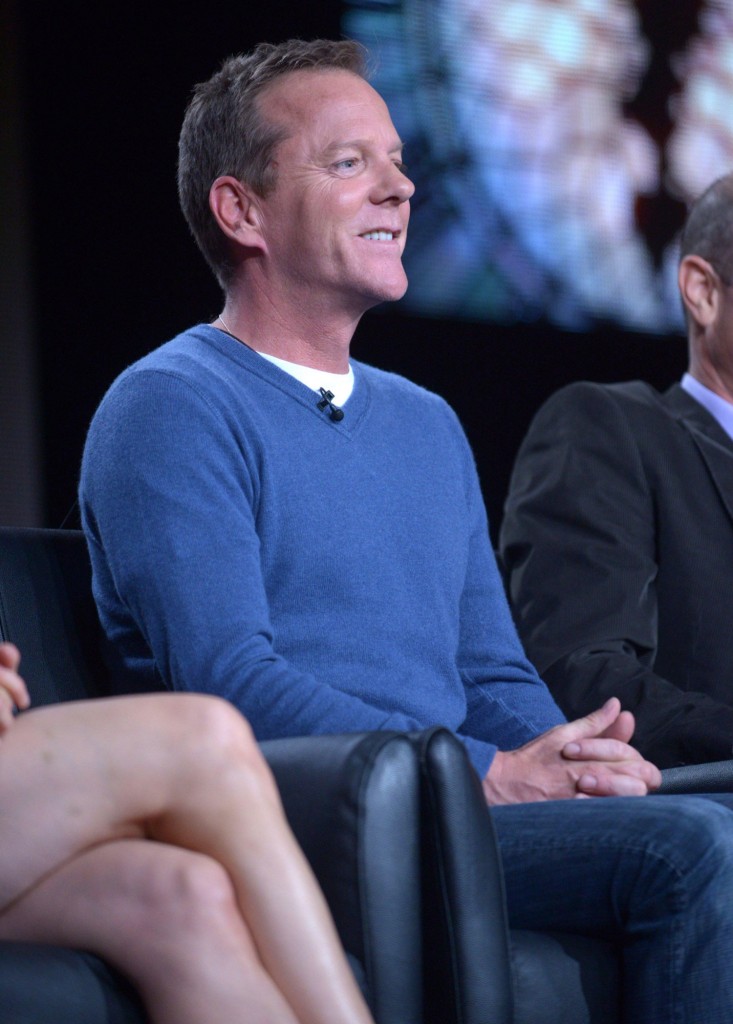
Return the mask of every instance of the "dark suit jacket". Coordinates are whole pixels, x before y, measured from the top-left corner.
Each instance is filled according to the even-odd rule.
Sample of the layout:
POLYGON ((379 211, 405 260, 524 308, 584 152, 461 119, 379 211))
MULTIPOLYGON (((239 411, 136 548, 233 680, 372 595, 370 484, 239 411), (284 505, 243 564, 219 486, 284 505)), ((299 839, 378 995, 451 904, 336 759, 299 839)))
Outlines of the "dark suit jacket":
POLYGON ((528 653, 566 714, 572 718, 585 714, 614 694, 637 716, 636 746, 660 767, 728 758, 733 754, 733 443, 710 414, 676 384, 663 395, 639 381, 613 385, 575 383, 552 396, 535 417, 515 463, 500 536, 500 552, 514 615, 528 653))

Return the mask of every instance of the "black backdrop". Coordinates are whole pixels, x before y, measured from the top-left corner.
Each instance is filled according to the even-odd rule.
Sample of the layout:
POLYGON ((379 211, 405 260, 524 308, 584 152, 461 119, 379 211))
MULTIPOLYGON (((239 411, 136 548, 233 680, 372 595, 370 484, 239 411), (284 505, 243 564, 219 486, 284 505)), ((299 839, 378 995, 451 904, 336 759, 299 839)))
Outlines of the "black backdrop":
MULTIPOLYGON (((92 4, 27 1, 18 5, 17 43, 21 76, 23 133, 29 178, 34 314, 39 337, 47 524, 59 525, 73 502, 86 424, 108 384, 124 366, 190 323, 213 317, 221 306, 218 289, 191 240, 177 206, 175 172, 177 132, 192 84, 211 75, 224 57, 262 40, 340 35, 341 5, 333 0, 257 4, 230 2, 92 4)), ((682 373, 685 361, 684 340, 605 332, 588 335, 561 334, 537 327, 500 329, 482 324, 411 318, 379 309, 363 319, 352 350, 358 358, 404 374, 444 395, 458 411, 473 445, 493 527, 497 527, 513 458, 532 413, 549 393, 572 379, 615 380, 640 376, 663 388, 682 373)))

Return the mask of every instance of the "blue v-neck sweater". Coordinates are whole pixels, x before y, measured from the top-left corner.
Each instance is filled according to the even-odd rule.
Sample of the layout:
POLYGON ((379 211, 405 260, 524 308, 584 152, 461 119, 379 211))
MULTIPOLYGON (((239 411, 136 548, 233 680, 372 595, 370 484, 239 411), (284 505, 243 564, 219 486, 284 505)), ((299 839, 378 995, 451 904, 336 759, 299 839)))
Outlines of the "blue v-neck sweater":
POLYGON ((520 647, 499 579, 472 455, 456 416, 442 399, 395 375, 354 362, 355 385, 339 423, 317 407, 318 394, 226 334, 203 324, 184 333, 127 369, 107 392, 90 426, 81 470, 80 505, 92 560, 94 589, 103 626, 129 682, 131 673, 143 687, 160 678, 172 689, 211 692, 231 700, 249 719, 258 738, 383 729, 412 730, 443 723, 461 736, 480 775, 487 771, 496 748, 511 749, 564 719, 520 647))

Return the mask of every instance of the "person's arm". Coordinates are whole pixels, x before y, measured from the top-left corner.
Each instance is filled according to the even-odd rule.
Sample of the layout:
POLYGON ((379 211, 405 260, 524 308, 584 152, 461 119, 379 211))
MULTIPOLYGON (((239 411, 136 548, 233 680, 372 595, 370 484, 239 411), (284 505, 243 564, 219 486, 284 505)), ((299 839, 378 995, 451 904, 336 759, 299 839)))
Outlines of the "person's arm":
POLYGON ((636 438, 620 404, 607 390, 594 385, 573 385, 552 397, 535 417, 516 460, 499 540, 511 602, 525 648, 568 717, 583 716, 614 695, 636 718, 635 746, 662 767, 682 762, 730 758, 733 741, 733 710, 701 693, 684 692, 652 669, 657 647, 656 549, 654 500, 636 438))
POLYGON ((468 532, 468 551, 459 612, 460 618, 456 662, 466 697, 466 717, 458 732, 480 777, 484 777, 498 749, 509 750, 519 747, 566 720, 534 667, 526 656, 513 623, 491 543, 485 507, 472 453, 458 421, 453 416, 457 439, 458 465, 461 469, 466 497, 466 520, 468 532))
POLYGON ((483 782, 485 797, 490 804, 594 796, 644 795, 661 784, 658 768, 643 759, 628 743, 634 731, 634 718, 614 699, 582 720, 568 723, 525 654, 515 630, 489 538, 488 523, 473 462, 471 458, 466 471, 468 508, 472 523, 470 549, 461 607, 460 645, 457 658, 467 696, 467 716, 459 733, 483 782), (483 759, 487 737, 501 748, 491 750, 491 761, 483 759))
POLYGON ((26 709, 30 704, 30 699, 25 683, 18 673, 20 654, 14 644, 5 642, 0 644, 0 737, 7 732, 13 723, 15 709, 26 709))
POLYGON ((512 622, 496 562, 488 540, 488 527, 475 473, 469 472, 469 498, 467 506, 472 511, 473 529, 461 610, 461 626, 458 659, 467 696, 468 713, 460 733, 483 782, 485 797, 491 804, 596 796, 641 796, 660 786, 660 771, 629 745, 635 725, 633 716, 614 698, 584 718, 567 723, 523 651, 512 622), (487 766, 481 771, 479 738, 489 738, 500 746, 487 766))

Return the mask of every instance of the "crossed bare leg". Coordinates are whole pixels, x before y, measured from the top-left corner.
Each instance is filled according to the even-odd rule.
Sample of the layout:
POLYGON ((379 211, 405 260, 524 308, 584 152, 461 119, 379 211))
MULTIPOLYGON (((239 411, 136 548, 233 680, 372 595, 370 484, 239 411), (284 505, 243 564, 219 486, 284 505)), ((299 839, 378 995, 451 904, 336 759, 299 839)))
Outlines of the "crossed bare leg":
POLYGON ((26 704, 13 646, 0 646, 0 938, 50 942, 92 950, 119 968, 137 987, 155 1024, 198 1024, 210 1020, 258 1024, 369 1024, 372 1020, 345 959, 323 896, 286 822, 274 781, 243 717, 225 701, 200 695, 159 694, 70 703, 37 709, 12 721, 10 703, 26 704))

